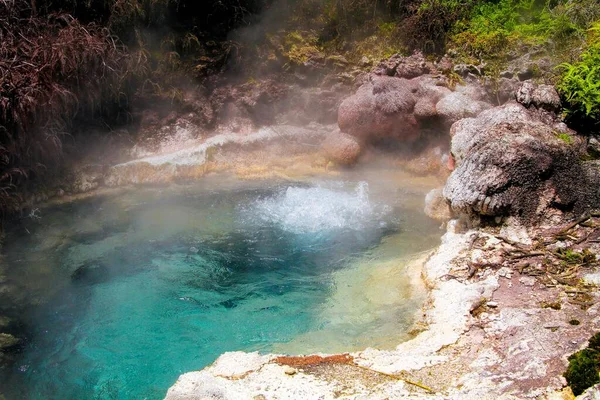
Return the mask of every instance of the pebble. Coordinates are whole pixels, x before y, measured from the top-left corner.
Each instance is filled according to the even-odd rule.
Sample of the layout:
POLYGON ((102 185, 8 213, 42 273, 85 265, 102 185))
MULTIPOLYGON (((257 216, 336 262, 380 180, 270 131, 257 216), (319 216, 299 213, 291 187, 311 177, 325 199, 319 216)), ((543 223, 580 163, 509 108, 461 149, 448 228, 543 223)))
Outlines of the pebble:
POLYGON ((498 307, 498 303, 494 301, 489 301, 488 303, 487 301, 487 306, 491 308, 496 308, 498 307))
POLYGON ((298 372, 297 371, 296 369, 289 366, 285 366, 287 367, 284 367, 284 373, 287 375, 294 375, 298 372))
POLYGON ((521 277, 519 280, 523 285, 531 287, 532 286, 534 286, 536 280, 532 277, 521 277))
POLYGON ((502 277, 509 279, 512 277, 512 271, 511 269, 506 267, 503 267, 498 270, 498 273, 501 278, 502 277))

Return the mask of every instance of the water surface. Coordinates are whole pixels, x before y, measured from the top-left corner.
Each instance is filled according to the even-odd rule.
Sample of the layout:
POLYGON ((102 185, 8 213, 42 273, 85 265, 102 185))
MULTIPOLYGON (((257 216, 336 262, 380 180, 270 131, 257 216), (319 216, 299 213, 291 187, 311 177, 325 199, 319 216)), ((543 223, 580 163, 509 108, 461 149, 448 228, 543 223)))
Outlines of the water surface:
POLYGON ((421 214, 423 190, 406 190, 397 179, 383 180, 355 176, 301 183, 248 183, 213 178, 194 185, 139 189, 46 209, 22 219, 9 228, 5 247, 7 276, 12 290, 9 298, 20 305, 31 338, 14 366, 2 372, 0 391, 9 399, 161 399, 180 374, 205 367, 224 351, 245 350, 301 352, 355 350, 366 345, 390 346, 405 337, 421 298, 411 295, 411 286, 398 259, 433 246, 440 235, 436 225, 421 214))

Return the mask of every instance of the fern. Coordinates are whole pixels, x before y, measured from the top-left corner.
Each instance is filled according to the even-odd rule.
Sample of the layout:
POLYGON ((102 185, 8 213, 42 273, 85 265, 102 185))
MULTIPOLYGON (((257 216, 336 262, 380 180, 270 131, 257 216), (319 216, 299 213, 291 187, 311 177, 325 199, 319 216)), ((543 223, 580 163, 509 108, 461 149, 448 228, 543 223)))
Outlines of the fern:
POLYGON ((580 56, 580 60, 574 63, 563 63, 558 67, 561 71, 561 76, 557 87, 567 104, 567 117, 574 118, 584 117, 591 123, 597 126, 600 120, 600 23, 596 23, 589 30, 587 47, 580 56))

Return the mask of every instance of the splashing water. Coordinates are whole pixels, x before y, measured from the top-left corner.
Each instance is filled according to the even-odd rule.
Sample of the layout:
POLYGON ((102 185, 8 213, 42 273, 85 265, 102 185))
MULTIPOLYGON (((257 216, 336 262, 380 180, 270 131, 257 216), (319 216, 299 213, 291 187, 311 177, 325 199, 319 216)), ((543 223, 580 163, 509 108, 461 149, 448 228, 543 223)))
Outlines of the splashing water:
POLYGON ((344 191, 342 185, 338 184, 333 188, 321 186, 313 187, 289 187, 284 191, 272 197, 257 200, 248 211, 251 215, 264 221, 280 227, 285 231, 300 234, 329 232, 335 230, 351 230, 358 231, 387 225, 385 219, 391 211, 391 207, 384 205, 377 205, 369 200, 369 187, 367 182, 359 182, 352 191, 344 191))

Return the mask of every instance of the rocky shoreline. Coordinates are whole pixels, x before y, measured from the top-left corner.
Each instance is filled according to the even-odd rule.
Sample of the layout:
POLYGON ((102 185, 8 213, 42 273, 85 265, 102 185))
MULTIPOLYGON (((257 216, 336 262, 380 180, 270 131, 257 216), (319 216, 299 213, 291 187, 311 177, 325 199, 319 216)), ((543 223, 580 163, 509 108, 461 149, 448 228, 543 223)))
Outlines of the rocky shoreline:
MULTIPOLYGON (((449 223, 441 245, 429 258, 422 268, 422 277, 431 291, 416 326, 421 332, 413 339, 400 344, 392 351, 371 349, 349 354, 288 357, 237 352, 224 354, 211 366, 203 370, 182 375, 167 395, 167 399, 200 399, 207 398, 242 399, 347 398, 351 399, 420 398, 455 399, 567 399, 574 398, 563 377, 569 355, 584 347, 590 336, 600 328, 600 318, 596 290, 589 290, 589 305, 583 309, 570 292, 525 273, 520 273, 512 260, 498 260, 498 253, 512 247, 500 234, 480 229, 461 231, 459 222, 455 220, 449 223), (476 273, 470 272, 474 264, 479 266, 476 273)), ((584 279, 593 279, 598 268, 590 268, 580 272, 584 279)), ((599 389, 590 389, 582 398, 597 395, 599 389)))
MULTIPOLYGON (((356 162, 358 155, 347 156, 352 148, 359 152, 369 143, 393 138, 409 146, 428 132, 427 126, 439 130, 449 126, 452 140, 446 162, 451 173, 444 187, 428 195, 426 209, 430 216, 445 221, 452 218, 440 247, 423 266, 423 278, 431 292, 417 327, 423 331, 391 352, 369 349, 357 353, 289 358, 275 355, 227 353, 203 371, 184 374, 167 394, 167 399, 221 398, 225 399, 344 398, 405 398, 566 399, 574 397, 564 377, 570 355, 585 347, 589 338, 600 328, 597 299, 597 220, 590 211, 600 206, 596 161, 591 157, 593 141, 569 129, 560 119, 560 99, 552 86, 526 81, 515 85, 505 104, 492 106, 484 88, 475 81, 454 91, 427 75, 409 79, 384 75, 370 76, 355 94, 341 103, 338 117, 340 152, 327 152, 339 164, 356 162)), ((599 393, 594 387, 580 397, 591 398, 599 393)))
MULTIPOLYGON (((379 156, 382 148, 394 148, 388 155, 398 167, 421 175, 437 175, 444 186, 432 191, 426 198, 426 213, 448 226, 441 245, 422 266, 422 277, 430 292, 414 330, 419 334, 391 351, 372 349, 347 354, 294 357, 238 353, 226 353, 207 369, 182 375, 167 395, 168 399, 402 398, 518 399, 525 398, 558 399, 574 398, 563 377, 568 356, 583 348, 591 336, 600 329, 597 300, 600 218, 591 211, 600 208, 599 175, 596 157, 600 149, 597 138, 577 134, 560 120, 560 99, 552 86, 504 77, 501 92, 492 93, 484 79, 474 75, 478 68, 453 68, 465 78, 458 86, 441 73, 450 69, 446 59, 434 64, 417 54, 410 57, 393 56, 366 73, 356 75, 356 93, 344 98, 346 91, 311 93, 327 99, 327 109, 339 108, 336 127, 327 119, 301 127, 282 123, 257 127, 248 121, 253 114, 278 101, 271 95, 280 93, 269 84, 253 86, 248 93, 230 88, 221 109, 238 109, 212 133, 205 132, 188 113, 171 118, 160 128, 162 137, 151 141, 142 133, 126 159, 112 164, 82 163, 67 183, 34 195, 26 203, 30 208, 71 200, 129 186, 168 183, 198 179, 214 172, 234 173, 246 179, 280 178, 293 180, 303 176, 330 174, 379 156)), ((153 120, 140 129, 152 132, 160 123, 153 120)))

